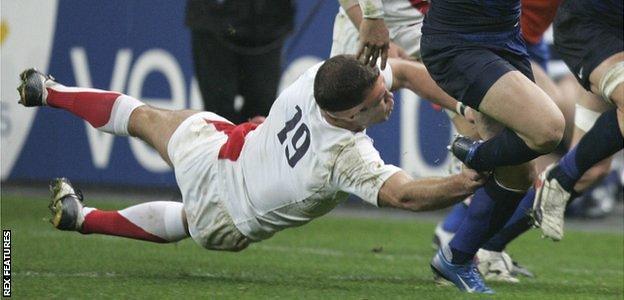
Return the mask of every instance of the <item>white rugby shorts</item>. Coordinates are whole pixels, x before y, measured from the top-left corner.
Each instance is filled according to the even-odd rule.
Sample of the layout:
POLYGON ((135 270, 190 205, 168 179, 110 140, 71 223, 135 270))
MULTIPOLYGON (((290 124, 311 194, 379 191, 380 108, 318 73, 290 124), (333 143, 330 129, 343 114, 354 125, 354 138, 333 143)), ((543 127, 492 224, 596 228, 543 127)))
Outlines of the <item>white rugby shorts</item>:
MULTIPOLYGON (((356 54, 359 46, 359 33, 357 29, 346 15, 338 13, 335 19, 333 31, 333 39, 330 57, 341 54, 356 54)), ((418 22, 410 25, 399 25, 387 24, 391 41, 400 46, 405 50, 407 54, 416 59, 420 60, 420 44, 422 35, 421 30, 422 26, 422 22, 418 22)))
POLYGON ((215 121, 230 122, 218 115, 210 112, 201 112, 191 116, 182 122, 172 135, 168 144, 168 155, 174 167, 174 171, 177 183, 181 191, 190 234, 194 241, 205 248, 213 250, 239 251, 247 247, 251 241, 237 229, 222 202, 219 183, 218 157, 221 146, 227 141, 228 136, 222 132, 216 130, 215 126, 207 121, 215 121))

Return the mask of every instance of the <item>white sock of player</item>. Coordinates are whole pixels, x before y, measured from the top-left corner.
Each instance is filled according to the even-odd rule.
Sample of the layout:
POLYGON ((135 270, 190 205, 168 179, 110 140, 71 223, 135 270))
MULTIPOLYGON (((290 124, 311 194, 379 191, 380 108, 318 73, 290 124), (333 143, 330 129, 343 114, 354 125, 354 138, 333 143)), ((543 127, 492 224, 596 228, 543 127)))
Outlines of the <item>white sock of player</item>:
POLYGON ((138 100, 129 96, 116 92, 88 88, 68 87, 59 84, 55 84, 46 88, 47 92, 46 102, 49 106, 64 109, 87 121, 95 128, 102 131, 118 135, 128 135, 128 125, 131 113, 136 108, 145 104, 138 100))
POLYGON ((119 211, 102 211, 97 209, 86 207, 82 209, 85 216, 80 232, 85 234, 94 233, 126 237, 136 239, 162 243, 175 242, 183 239, 189 236, 185 227, 183 217, 182 219, 183 204, 179 202, 167 201, 156 201, 144 203, 129 207, 119 211))

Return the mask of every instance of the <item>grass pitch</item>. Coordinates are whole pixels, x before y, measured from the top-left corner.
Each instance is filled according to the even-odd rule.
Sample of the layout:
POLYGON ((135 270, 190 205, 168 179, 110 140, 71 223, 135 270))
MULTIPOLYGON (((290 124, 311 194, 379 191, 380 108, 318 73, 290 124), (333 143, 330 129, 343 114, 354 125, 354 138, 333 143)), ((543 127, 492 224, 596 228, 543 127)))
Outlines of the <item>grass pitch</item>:
MULTIPOLYGON (((434 252, 429 244, 435 223, 418 222, 418 215, 414 215, 414 220, 397 220, 324 217, 300 228, 285 230, 269 240, 254 244, 241 253, 226 253, 203 250, 189 239, 176 244, 155 244, 121 238, 56 231, 47 221, 47 199, 2 196, 2 229, 12 229, 12 291, 14 299, 61 299, 178 298, 259 299, 270 298, 293 299, 428 299, 481 298, 481 296, 460 293, 453 287, 435 286, 428 264, 434 252)), ((512 244, 509 250, 512 256, 537 274, 538 278, 521 278, 521 283, 515 285, 490 283, 500 299, 556 299, 604 298, 624 299, 624 236, 619 234, 567 232, 563 242, 555 243, 538 239, 538 232, 533 231, 512 244)), ((109 209, 122 208, 132 203, 88 200, 88 205, 109 209)))

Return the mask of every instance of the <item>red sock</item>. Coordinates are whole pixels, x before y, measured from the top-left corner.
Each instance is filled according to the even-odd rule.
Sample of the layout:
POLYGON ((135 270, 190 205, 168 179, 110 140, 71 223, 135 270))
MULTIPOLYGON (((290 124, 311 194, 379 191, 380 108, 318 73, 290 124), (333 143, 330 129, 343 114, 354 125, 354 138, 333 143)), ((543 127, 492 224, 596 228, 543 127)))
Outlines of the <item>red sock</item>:
POLYGON ((124 217, 116 211, 106 211, 94 210, 86 215, 80 232, 84 234, 96 233, 130 238, 160 243, 167 243, 168 241, 147 232, 124 217))
POLYGON ((97 128, 103 126, 108 123, 115 101, 121 94, 116 92, 104 91, 93 89, 70 88, 64 87, 56 87, 54 88, 47 88, 48 95, 46 101, 49 106, 60 108, 67 110, 90 123, 93 127, 97 128))

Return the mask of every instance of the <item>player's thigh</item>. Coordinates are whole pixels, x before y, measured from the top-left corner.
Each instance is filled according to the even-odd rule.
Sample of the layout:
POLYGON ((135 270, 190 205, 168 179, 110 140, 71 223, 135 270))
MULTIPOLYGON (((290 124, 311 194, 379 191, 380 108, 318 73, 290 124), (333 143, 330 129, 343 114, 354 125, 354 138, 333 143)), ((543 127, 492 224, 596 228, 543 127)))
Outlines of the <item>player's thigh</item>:
POLYGON ((330 56, 331 57, 341 54, 349 54, 354 55, 357 53, 359 44, 359 33, 356 27, 352 23, 346 15, 339 13, 336 17, 334 23, 332 45, 331 49, 330 56))
POLYGON ((145 105, 134 110, 130 117, 129 126, 129 131, 131 135, 139 138, 154 148, 169 165, 173 165, 167 152, 168 145, 172 135, 182 122, 189 117, 199 112, 192 110, 182 110, 176 111, 161 109, 145 105))
MULTIPOLYGON (((542 67, 542 65, 532 61, 531 64, 536 84, 547 94, 563 114, 565 121, 565 134, 564 138, 567 144, 570 140, 574 124, 575 102, 576 97, 566 97, 561 89, 550 77, 542 67)), ((572 82, 577 86, 579 84, 574 81, 572 82)))
POLYGON ((427 35, 423 35, 421 45, 421 52, 422 60, 432 79, 448 94, 454 98, 477 110, 480 99, 469 94, 470 87, 475 81, 484 79, 479 76, 483 71, 483 67, 493 60, 497 60, 492 53, 486 50, 469 48, 458 46, 460 42, 453 39, 450 35, 448 40, 438 37, 427 35))
POLYGON ((408 55, 414 59, 419 60, 421 59, 420 47, 422 35, 421 31, 422 25, 422 21, 414 24, 397 26, 389 28, 391 39, 394 43, 403 48, 408 55))
POLYGON ((515 131, 530 144, 539 147, 554 140, 561 138, 565 124, 564 118, 560 110, 546 93, 519 71, 511 71, 499 78, 490 88, 485 95, 479 109, 484 113, 515 131))
POLYGON ((518 70, 532 80, 533 76, 528 56, 519 54, 517 55, 504 50, 497 51, 489 48, 490 47, 486 42, 461 45, 466 42, 462 36, 448 35, 448 39, 426 35, 422 39, 421 50, 423 61, 430 75, 442 89, 455 99, 475 109, 480 110, 480 105, 486 94, 495 83, 507 73, 518 70))
MULTIPOLYGON (((485 41, 480 44, 474 43, 462 46, 463 37, 448 35, 448 40, 439 36, 423 35, 421 49, 423 61, 433 79, 450 95, 469 106, 478 110, 517 132, 534 150, 549 149, 562 137, 565 123, 562 114, 547 94, 540 89, 532 80, 533 76, 528 56, 517 49, 521 46, 492 48, 485 41)), ((518 38, 512 32, 495 38, 518 38)))
MULTIPOLYGON (((550 96, 550 97, 560 108, 566 106, 567 104, 562 102, 568 100, 563 98, 562 93, 559 88, 555 83, 548 75, 541 65, 537 63, 532 61, 531 64, 536 84, 545 92, 550 96)), ((573 98, 567 101, 573 103, 573 98)))

